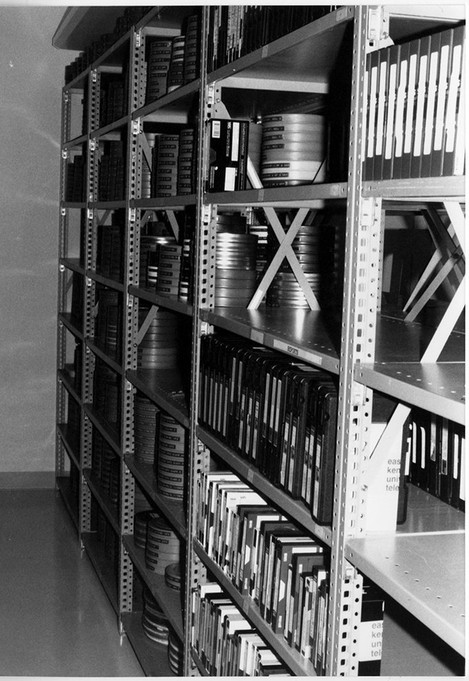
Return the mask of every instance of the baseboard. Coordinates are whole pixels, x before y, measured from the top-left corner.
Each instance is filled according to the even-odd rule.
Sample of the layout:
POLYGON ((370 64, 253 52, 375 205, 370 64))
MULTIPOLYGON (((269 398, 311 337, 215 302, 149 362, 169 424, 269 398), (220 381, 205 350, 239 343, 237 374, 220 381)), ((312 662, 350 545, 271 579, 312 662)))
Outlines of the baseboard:
POLYGON ((55 473, 52 471, 38 472, 8 472, 0 473, 0 489, 53 489, 55 486, 55 473))

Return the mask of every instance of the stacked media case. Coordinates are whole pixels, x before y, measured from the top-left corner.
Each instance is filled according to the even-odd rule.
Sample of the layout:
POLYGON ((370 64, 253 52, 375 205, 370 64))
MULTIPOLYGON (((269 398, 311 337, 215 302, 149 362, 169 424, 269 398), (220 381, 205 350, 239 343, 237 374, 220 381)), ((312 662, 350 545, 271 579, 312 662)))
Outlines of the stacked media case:
MULTIPOLYGON (((449 647, 451 661, 438 669, 460 672, 463 648, 460 618, 451 597, 461 589, 459 557, 464 515, 464 419, 456 396, 464 346, 457 331, 442 345, 438 333, 423 356, 420 324, 378 314, 380 260, 377 234, 383 229, 381 212, 402 196, 416 203, 447 197, 423 213, 462 279, 459 206, 462 190, 431 170, 432 187, 392 174, 395 185, 378 184, 388 174, 369 175, 366 152, 376 143, 375 121, 383 119, 383 142, 400 118, 410 117, 411 98, 401 110, 402 78, 409 85, 412 46, 439 45, 445 48, 425 61, 436 82, 447 82, 423 108, 422 121, 430 110, 450 139, 461 90, 456 89, 459 27, 393 16, 389 25, 397 46, 364 45, 376 10, 350 7, 280 8, 217 7, 132 9, 66 72, 62 188, 59 305, 58 484, 78 526, 78 532, 147 674, 275 675, 366 675, 408 673, 397 662, 416 653, 407 638, 396 661, 391 651, 397 627, 407 625, 397 602, 404 599, 419 636, 449 647), (431 370, 448 372, 451 390, 435 399, 428 385, 431 370), (375 96, 379 107, 364 106, 363 170, 359 164, 360 141, 354 137, 361 103, 375 96), (438 559, 445 551, 455 557, 448 595, 444 593, 438 559), (407 365, 397 365, 385 341, 404 333, 407 365), (82 129, 71 131, 70 101, 83 97, 82 129), (353 173, 333 151, 346 132, 353 173), (352 111, 340 110, 333 103, 348 88, 354 92, 352 111), (428 568, 423 576, 409 556, 420 556, 428 568), (277 83, 288 83, 288 112, 277 83), (407 575, 413 580, 413 599, 405 599, 407 575), (249 87, 262 74, 262 89, 249 87), (436 603, 424 599, 438 590, 436 603), (438 611, 445 597, 451 607, 438 611)), ((399 168, 398 139, 393 142, 392 168, 399 168)), ((431 273, 422 274, 419 286, 435 287, 431 273)))

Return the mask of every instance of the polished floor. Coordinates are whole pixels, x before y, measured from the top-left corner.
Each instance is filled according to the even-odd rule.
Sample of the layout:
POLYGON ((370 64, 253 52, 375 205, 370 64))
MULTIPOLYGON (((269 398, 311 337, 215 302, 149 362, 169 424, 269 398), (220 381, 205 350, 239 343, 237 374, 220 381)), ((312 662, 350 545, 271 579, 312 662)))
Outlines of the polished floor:
POLYGON ((82 553, 70 519, 55 490, 0 490, 0 676, 47 676, 136 677, 143 676, 143 672, 126 638, 119 635, 116 614, 106 596, 86 555, 82 553))

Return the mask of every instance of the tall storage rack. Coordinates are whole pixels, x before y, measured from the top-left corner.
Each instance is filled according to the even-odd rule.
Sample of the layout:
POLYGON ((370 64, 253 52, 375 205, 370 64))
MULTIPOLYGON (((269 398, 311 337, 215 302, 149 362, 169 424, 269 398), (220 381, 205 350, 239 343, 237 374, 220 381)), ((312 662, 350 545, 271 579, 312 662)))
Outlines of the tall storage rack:
MULTIPOLYGON (((325 674, 357 676, 365 632, 360 626, 363 575, 372 580, 410 615, 400 634, 411 655, 422 652, 411 639, 415 622, 459 660, 464 657, 464 514, 418 489, 410 490, 407 521, 396 530, 397 490, 389 494, 389 508, 380 506, 388 468, 387 449, 398 436, 413 405, 464 425, 464 338, 452 330, 463 309, 464 177, 371 181, 363 180, 364 136, 367 109, 365 72, 367 53, 384 45, 389 37, 399 41, 463 19, 442 7, 343 6, 214 70, 209 67, 210 8, 199 8, 201 42, 199 74, 193 80, 150 103, 145 100, 145 63, 152 38, 177 36, 192 7, 151 8, 64 87, 59 257, 57 429, 57 484, 77 526, 78 534, 114 606, 121 630, 127 634, 147 675, 168 675, 166 649, 149 641, 141 631, 141 585, 156 599, 183 653, 182 675, 208 674, 207 666, 192 647, 192 592, 209 579, 219 583, 293 675, 315 676, 315 667, 266 624, 255 601, 240 594, 198 540, 198 487, 202 474, 216 465, 231 470, 306 532, 330 548, 331 555, 325 674), (339 395, 333 512, 331 525, 316 524, 304 504, 291 498, 200 422, 201 337, 224 331, 328 372, 338 378, 339 395), (347 172, 326 183, 280 188, 263 188, 251 163, 248 170, 250 190, 208 193, 205 181, 209 162, 207 136, 211 119, 255 119, 272 113, 322 111, 327 97, 340 88, 351 93, 347 172), (382 252, 387 211, 425 215, 441 241, 436 253, 458 263, 460 285, 430 343, 423 338, 424 326, 381 314, 382 252), (277 236, 276 268, 287 257, 313 309, 306 311, 266 308, 261 301, 270 281, 265 278, 247 309, 215 307, 216 216, 219 212, 242 213, 249 218, 259 208, 277 236), (313 212, 333 206, 345 216, 343 301, 340 319, 330 320, 321 312, 299 269, 290 245, 295 231, 313 212), (195 215, 194 295, 190 302, 159 294, 141 284, 140 252, 144 227, 162 213, 176 236, 189 212, 195 215), (136 395, 142 396, 185 428, 189 453, 185 502, 173 501, 161 493, 152 467, 135 457, 136 395), (197 177, 191 193, 164 198, 143 198, 147 133, 190 126, 198 131, 197 177), (134 531, 134 514, 142 499, 168 521, 185 552, 182 596, 176 593, 149 568, 134 531), (189 331, 190 365, 182 374, 168 370, 138 368, 138 346, 159 310, 173 311, 189 331), (101 159, 110 144, 118 142, 124 158, 120 193, 103 195, 99 176, 101 159), (393 398, 398 405, 374 451, 370 443, 372 402, 375 391, 393 398), (100 233, 112 223, 121 232, 121 275, 103 273, 100 233), (102 119, 103 93, 114 78, 123 80, 126 97, 117 119, 102 119), (117 339, 99 335, 99 322, 106 298, 117 301, 117 339), (287 234, 281 233, 284 212, 296 212, 287 234)), ((66 15, 55 37, 56 47, 67 47, 94 15, 75 8, 66 15)), ((386 624, 382 641, 382 674, 407 675, 403 654, 394 655, 392 624, 386 624)))

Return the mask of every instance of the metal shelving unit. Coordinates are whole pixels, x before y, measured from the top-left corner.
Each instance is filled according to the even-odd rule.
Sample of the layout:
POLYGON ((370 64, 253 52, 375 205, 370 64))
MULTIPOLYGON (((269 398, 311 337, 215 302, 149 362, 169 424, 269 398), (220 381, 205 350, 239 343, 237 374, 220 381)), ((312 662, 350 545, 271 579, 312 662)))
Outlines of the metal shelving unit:
MULTIPOLYGON (((230 469, 332 551, 327 632, 326 675, 356 676, 360 643, 355 632, 360 615, 362 574, 367 576, 460 655, 464 655, 464 617, 458 604, 464 584, 464 515, 418 489, 410 492, 407 522, 396 528, 394 512, 383 512, 383 533, 370 531, 367 516, 381 490, 372 473, 386 457, 382 443, 370 451, 371 408, 375 390, 396 400, 398 408, 386 427, 384 441, 397 432, 412 405, 465 425, 464 333, 445 334, 442 324, 433 336, 419 322, 385 315, 380 308, 383 233, 387 211, 431 211, 437 202, 448 214, 453 230, 444 243, 461 235, 465 177, 363 181, 362 166, 366 107, 364 80, 367 53, 391 37, 401 40, 462 19, 456 6, 440 12, 418 6, 344 6, 210 73, 207 68, 208 7, 201 7, 202 27, 201 72, 196 79, 149 104, 145 100, 145 49, 151 37, 178 35, 184 18, 195 11, 190 7, 150 7, 125 34, 64 87, 59 245, 57 448, 57 485, 77 526, 79 536, 117 612, 122 633, 127 634, 147 675, 170 675, 166 653, 144 637, 132 587, 137 574, 162 607, 184 648, 184 676, 207 674, 191 647, 191 593, 211 575, 217 580, 294 675, 315 676, 314 667, 267 626, 253 600, 242 597, 194 538, 197 524, 197 482, 215 461, 230 469), (332 526, 314 524, 308 509, 278 488, 198 422, 200 390, 200 337, 219 329, 329 372, 339 380, 339 402, 332 526), (346 214, 343 305, 339 315, 316 310, 269 309, 255 295, 247 309, 215 307, 215 213, 219 210, 239 212, 262 208, 273 227, 282 212, 297 210, 295 221, 332 205, 346 214), (250 190, 208 193, 204 184, 208 165, 207 124, 211 117, 254 117, 273 112, 321 110, 332 86, 333 68, 345 40, 349 40, 351 107, 348 173, 344 180, 296 187, 262 188, 250 169, 250 190), (162 210, 177 224, 176 211, 195 210, 197 218, 193 304, 144 288, 139 280, 140 230, 150 216, 162 210), (137 461, 134 450, 134 398, 137 390, 185 428, 189 445, 189 467, 185 502, 174 502, 159 493, 154 467, 137 461), (141 197, 143 131, 168 124, 185 126, 196 109, 198 122, 197 186, 194 194, 156 199, 141 197), (139 304, 172 311, 192 324, 191 373, 188 382, 169 370, 138 370, 139 304), (134 542, 133 525, 137 485, 156 510, 167 519, 186 547, 183 601, 146 567, 144 553, 134 542), (110 358, 95 339, 95 309, 99 286, 117 292, 122 300, 122 358, 110 358), (125 147, 127 173, 123 197, 104 202, 98 192, 100 143, 120 139, 125 147), (117 211, 123 213, 123 278, 118 282, 97 271, 97 231, 117 211), (99 434, 119 460, 119 506, 109 500, 92 468, 94 432, 99 434), (128 66, 127 113, 113 122, 100 122, 100 96, 106 74, 120 73, 128 66), (117 423, 109 423, 95 407, 93 377, 98 360, 116 375, 120 392, 117 423), (83 196, 70 201, 66 193, 67 167, 74 155, 82 155, 86 165, 83 196), (82 276, 81 324, 69 309, 76 276, 82 276), (69 399, 80 405, 79 437, 67 422, 69 399), (99 538, 104 517, 117 542, 115 555, 99 538), (82 127, 76 124, 72 109, 82 96, 82 127), (69 466, 78 472, 78 500, 74 496, 69 466), (81 348, 79 361, 70 359, 74 344, 81 348)), ((57 47, 86 46, 87 31, 114 18, 114 8, 69 8, 53 40, 57 47)), ((452 323, 461 307, 461 292, 450 304, 452 323)), ((279 240, 278 250, 290 259, 293 252, 279 240)))

